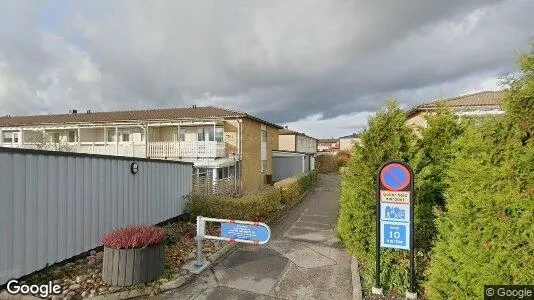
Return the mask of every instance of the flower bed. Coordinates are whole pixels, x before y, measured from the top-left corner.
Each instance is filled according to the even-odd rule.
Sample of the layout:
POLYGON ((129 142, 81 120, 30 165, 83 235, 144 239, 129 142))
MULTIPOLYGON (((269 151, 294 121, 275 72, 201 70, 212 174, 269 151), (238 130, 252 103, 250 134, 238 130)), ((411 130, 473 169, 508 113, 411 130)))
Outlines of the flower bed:
MULTIPOLYGON (((165 266, 163 275, 158 278, 154 281, 146 284, 135 285, 127 287, 113 287, 103 282, 102 275, 103 251, 91 251, 89 256, 72 262, 58 264, 45 269, 21 279, 24 282, 34 284, 45 284, 51 281, 61 285, 64 299, 76 299, 99 295, 104 295, 116 292, 137 289, 144 289, 154 295, 159 293, 159 287, 161 284, 179 276, 188 274, 185 270, 181 270, 182 265, 186 262, 195 258, 195 251, 196 243, 193 238, 196 236, 196 224, 184 221, 177 221, 161 227, 165 232, 166 236, 165 241, 165 266)), ((225 242, 215 241, 205 241, 203 251, 207 254, 215 252, 224 246, 225 242)), ((206 226, 207 234, 218 235, 220 229, 216 226, 206 226)))

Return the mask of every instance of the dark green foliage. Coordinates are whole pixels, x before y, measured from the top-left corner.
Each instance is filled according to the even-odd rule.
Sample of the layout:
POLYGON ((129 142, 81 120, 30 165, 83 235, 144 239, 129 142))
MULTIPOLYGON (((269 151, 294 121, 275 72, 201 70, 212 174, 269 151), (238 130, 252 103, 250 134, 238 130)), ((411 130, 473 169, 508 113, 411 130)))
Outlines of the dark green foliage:
POLYGON ((505 105, 506 113, 505 117, 488 119, 478 125, 470 125, 455 144, 458 151, 449 168, 445 177, 448 187, 445 192, 446 205, 436 221, 439 236, 433 249, 431 264, 428 271, 428 281, 425 285, 426 294, 432 299, 461 299, 482 298, 482 285, 487 284, 531 284, 534 280, 534 225, 534 141, 532 137, 534 123, 534 52, 520 56, 520 65, 523 72, 522 76, 511 81, 506 93, 505 105))
MULTIPOLYGON (((387 160, 394 159, 409 162, 413 154, 415 138, 411 129, 405 125, 405 115, 395 102, 389 102, 386 107, 370 120, 368 129, 361 134, 361 142, 354 149, 345 171, 342 183, 341 210, 338 222, 338 233, 350 252, 356 255, 360 261, 362 274, 364 281, 364 287, 368 292, 374 280, 375 256, 375 247, 376 185, 376 173, 379 167, 387 160)), ((408 252, 402 251, 385 250, 382 255, 383 271, 381 276, 384 288, 388 290, 397 288, 404 289, 407 283, 408 252)))
POLYGON ((245 195, 239 198, 235 198, 222 196, 204 195, 192 195, 188 202, 188 210, 193 215, 201 215, 207 217, 258 221, 262 221, 272 213, 280 209, 281 205, 281 195, 279 189, 274 187, 270 187, 256 193, 245 195))
POLYGON ((471 126, 458 141, 459 153, 451 165, 448 176, 449 187, 446 193, 447 202, 445 210, 437 220, 437 226, 440 237, 435 246, 429 271, 429 281, 425 287, 430 298, 481 298, 483 284, 525 284, 534 282, 534 227, 531 222, 534 218, 534 145, 532 141, 523 147, 513 132, 513 126, 502 121, 488 121, 480 127, 471 126))
POLYGON ((317 172, 313 171, 275 183, 275 187, 266 188, 256 193, 245 195, 239 198, 208 195, 192 195, 187 203, 188 211, 194 216, 201 215, 207 217, 259 221, 263 221, 282 208, 282 204, 286 205, 295 203, 301 199, 303 194, 313 186, 317 178, 317 172))

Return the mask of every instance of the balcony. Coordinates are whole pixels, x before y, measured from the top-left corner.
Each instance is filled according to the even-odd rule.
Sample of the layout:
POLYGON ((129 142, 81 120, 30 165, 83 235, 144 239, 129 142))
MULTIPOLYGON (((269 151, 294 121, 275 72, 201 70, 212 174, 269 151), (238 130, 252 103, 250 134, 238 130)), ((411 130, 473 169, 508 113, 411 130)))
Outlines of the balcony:
POLYGON ((216 158, 225 157, 225 142, 207 141, 182 141, 180 142, 149 142, 147 146, 147 157, 154 158, 166 158, 170 159, 191 158, 216 158))

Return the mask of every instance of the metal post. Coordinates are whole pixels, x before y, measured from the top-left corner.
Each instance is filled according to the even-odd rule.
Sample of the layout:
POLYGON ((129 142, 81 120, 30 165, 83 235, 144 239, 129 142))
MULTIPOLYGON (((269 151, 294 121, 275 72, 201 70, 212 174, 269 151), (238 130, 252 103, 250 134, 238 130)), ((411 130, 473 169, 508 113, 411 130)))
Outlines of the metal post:
POLYGON ((203 266, 204 262, 204 258, 202 250, 204 231, 203 221, 201 216, 197 216, 197 234, 195 240, 196 238, 197 244, 197 257, 196 266, 199 267, 203 266))
POLYGON ((411 168, 407 168, 410 170, 411 179, 410 188, 410 229, 409 227, 410 234, 410 238, 409 242, 410 246, 410 265, 409 284, 409 288, 405 295, 409 299, 417 299, 417 294, 415 291, 414 283, 415 279, 415 271, 414 252, 415 254, 414 247, 414 204, 415 206, 414 199, 414 180, 415 182, 413 171, 411 168))
POLYGON ((376 183, 376 244, 376 262, 375 285, 372 289, 372 294, 382 295, 383 293, 380 282, 380 230, 381 232, 380 223, 380 173, 383 167, 381 167, 378 171, 376 178, 377 182, 376 183))

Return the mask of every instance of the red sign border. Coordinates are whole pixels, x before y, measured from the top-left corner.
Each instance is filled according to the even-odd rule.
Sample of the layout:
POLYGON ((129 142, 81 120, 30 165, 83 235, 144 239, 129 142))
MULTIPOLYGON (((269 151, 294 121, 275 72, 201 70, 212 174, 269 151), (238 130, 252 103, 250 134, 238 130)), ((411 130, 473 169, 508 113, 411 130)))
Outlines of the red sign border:
POLYGON ((390 191, 401 191, 405 189, 405 188, 409 186, 412 179, 411 177, 411 173, 408 168, 407 169, 404 165, 397 163, 391 163, 383 167, 380 173, 380 178, 381 184, 385 187, 390 191), (393 188, 386 183, 384 177, 384 173, 388 170, 395 166, 400 167, 403 171, 405 174, 407 178, 406 182, 403 183, 402 187, 398 188, 393 188))

